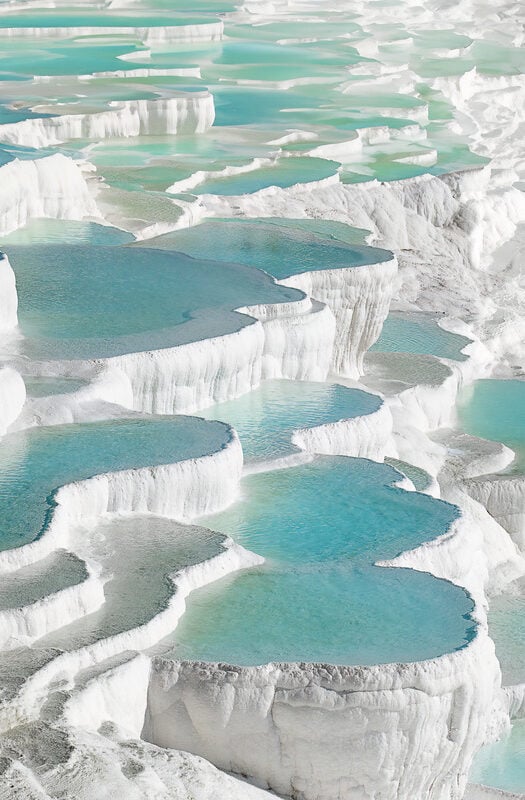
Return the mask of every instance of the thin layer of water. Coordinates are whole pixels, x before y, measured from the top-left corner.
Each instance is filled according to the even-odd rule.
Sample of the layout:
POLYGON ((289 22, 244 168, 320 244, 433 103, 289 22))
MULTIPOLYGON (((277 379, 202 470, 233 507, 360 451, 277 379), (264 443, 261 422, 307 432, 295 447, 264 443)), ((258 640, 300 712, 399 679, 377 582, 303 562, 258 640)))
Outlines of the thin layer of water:
POLYGON ((298 449, 292 445, 293 431, 302 428, 311 427, 369 414, 378 410, 382 401, 377 396, 336 384, 274 380, 264 382, 261 387, 233 401, 217 404, 201 413, 204 418, 223 421, 233 426, 241 439, 245 460, 265 461, 286 456, 298 449))
POLYGON ((213 258, 223 262, 234 261, 264 270, 278 279, 282 279, 297 273, 343 267, 356 267, 391 260, 391 252, 378 248, 349 243, 333 238, 329 230, 325 235, 321 229, 314 226, 295 226, 290 220, 286 225, 277 219, 265 220, 209 220, 198 226, 174 232, 153 241, 152 246, 179 250, 197 258, 213 258))
POLYGON ((503 443, 515 451, 516 458, 512 465, 512 471, 521 472, 525 469, 525 416, 523 412, 525 405, 525 380, 478 380, 472 387, 467 387, 460 397, 458 407, 459 425, 466 433, 483 438, 503 443))
POLYGON ((435 316, 418 313, 401 313, 391 312, 384 322, 381 334, 377 342, 372 346, 371 350, 381 352, 399 352, 432 355, 464 362, 466 358, 462 351, 472 341, 467 338, 450 332, 440 327, 435 316))
POLYGON ((123 247, 108 247, 35 245, 13 246, 5 247, 17 278, 20 328, 27 338, 23 343, 24 352, 34 357, 64 359, 106 357, 128 352, 164 348, 234 331, 249 323, 251 319, 232 312, 236 308, 255 304, 288 302, 301 299, 303 295, 296 290, 280 286, 262 272, 234 264, 221 264, 217 270, 211 262, 195 260, 181 253, 123 247))

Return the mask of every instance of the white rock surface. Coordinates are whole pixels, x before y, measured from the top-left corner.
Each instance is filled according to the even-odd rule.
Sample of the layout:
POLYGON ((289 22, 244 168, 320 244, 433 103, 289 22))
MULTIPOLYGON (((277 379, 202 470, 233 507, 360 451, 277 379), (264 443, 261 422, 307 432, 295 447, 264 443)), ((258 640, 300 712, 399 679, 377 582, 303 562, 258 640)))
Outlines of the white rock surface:
POLYGON ((206 131, 213 123, 215 114, 212 95, 207 92, 198 92, 190 94, 155 100, 133 100, 110 103, 115 107, 102 112, 69 114, 27 119, 19 122, 0 125, 0 142, 38 148, 76 139, 86 139, 103 140, 109 137, 133 137, 137 136, 200 133, 206 131))
POLYGON ((0 367, 0 436, 5 433, 6 429, 17 419, 23 407, 26 396, 26 391, 24 381, 17 371, 9 367, 0 367))
MULTIPOLYGON (((5 235, 25 225, 28 220, 38 218, 47 218, 77 220, 88 218, 100 218, 95 202, 89 192, 83 172, 73 160, 57 152, 53 155, 34 160, 14 160, 0 167, 0 234, 5 235)), ((2 138, 2 129, 10 126, 0 126, 0 141, 2 138)))
POLYGON ((452 655, 413 665, 386 665, 378 667, 342 667, 272 664, 260 667, 245 668, 154 660, 144 734, 147 739, 161 745, 201 753, 222 768, 254 776, 279 793, 307 798, 336 798, 340 800, 409 800, 454 800, 463 796, 470 762, 480 743, 490 734, 486 727, 496 723, 498 701, 499 669, 491 642, 484 631, 470 646, 452 655), (487 706, 495 711, 492 720, 486 713, 487 706))

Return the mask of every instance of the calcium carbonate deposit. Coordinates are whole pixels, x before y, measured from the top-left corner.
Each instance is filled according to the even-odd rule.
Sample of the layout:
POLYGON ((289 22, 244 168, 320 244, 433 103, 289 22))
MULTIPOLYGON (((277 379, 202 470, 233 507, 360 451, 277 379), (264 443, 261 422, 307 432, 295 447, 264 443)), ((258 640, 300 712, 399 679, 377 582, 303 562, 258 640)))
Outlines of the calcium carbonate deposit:
POLYGON ((385 0, 51 0, 0 0, 0 797, 4 800, 271 800, 488 800, 525 798, 525 98, 525 10, 510 0, 385 0))

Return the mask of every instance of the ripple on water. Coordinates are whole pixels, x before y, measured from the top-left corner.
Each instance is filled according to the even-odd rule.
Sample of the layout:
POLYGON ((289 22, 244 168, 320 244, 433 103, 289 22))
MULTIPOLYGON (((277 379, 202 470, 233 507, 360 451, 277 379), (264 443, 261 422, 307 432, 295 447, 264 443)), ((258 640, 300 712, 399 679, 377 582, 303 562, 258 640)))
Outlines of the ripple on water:
POLYGON ((329 423, 373 413, 381 407, 382 401, 378 396, 337 384, 279 380, 265 381, 259 388, 235 400, 214 405, 200 414, 206 418, 227 422, 235 428, 241 440, 245 460, 264 461, 282 457, 298 450, 292 443, 293 430, 329 423))
MULTIPOLYGON (((213 258, 223 262, 233 261, 264 270, 278 279, 283 279, 293 274, 324 269, 358 267, 390 260, 392 256, 391 251, 342 240, 343 234, 336 223, 325 225, 315 221, 308 225, 303 222, 271 218, 260 220, 209 220, 198 226, 170 233, 153 241, 152 246, 167 249, 179 250, 197 258, 213 258)), ((353 231, 353 238, 359 240, 358 229, 349 228, 346 235, 353 231)))
POLYGON ((431 355, 461 361, 467 360, 462 351, 472 341, 467 338, 450 332, 440 327, 435 316, 430 314, 391 312, 384 322, 381 334, 378 340, 372 347, 371 351, 388 352, 399 352, 431 355))
POLYGON ((130 247, 99 247, 64 245, 13 245, 5 248, 16 275, 19 300, 19 326, 27 338, 21 345, 29 356, 36 358, 69 359, 107 357, 124 353, 164 348, 234 331, 250 323, 248 318, 230 311, 235 308, 253 304, 289 302, 301 299, 304 295, 297 290, 278 285, 267 274, 241 265, 222 263, 217 270, 211 262, 193 259, 184 254, 130 247))

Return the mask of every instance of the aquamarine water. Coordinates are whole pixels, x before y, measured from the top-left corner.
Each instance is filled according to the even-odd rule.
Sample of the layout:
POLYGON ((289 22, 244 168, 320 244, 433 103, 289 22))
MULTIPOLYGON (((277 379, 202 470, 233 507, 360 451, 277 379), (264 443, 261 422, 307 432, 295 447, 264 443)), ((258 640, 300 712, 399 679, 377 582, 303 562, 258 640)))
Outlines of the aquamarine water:
POLYGON ((230 439, 230 430, 222 424, 189 417, 153 417, 107 421, 97 423, 34 428, 4 437, 0 451, 0 508, 1 518, 0 549, 14 548, 33 540, 41 535, 49 521, 54 503, 54 491, 62 485, 106 472, 172 463, 204 455, 222 448, 230 439))
POLYGON ((495 644, 497 657, 500 663, 504 685, 512 685, 525 683, 525 582, 521 580, 507 587, 505 592, 491 599, 489 610, 489 633, 495 644))
POLYGON ((4 71, 4 80, 12 80, 19 76, 29 77, 44 75, 51 76, 89 74, 93 72, 123 70, 126 62, 119 60, 119 56, 134 53, 139 53, 145 49, 141 43, 135 41, 121 42, 112 39, 89 44, 81 40, 41 41, 36 43, 30 39, 19 41, 11 41, 5 38, 0 49, 0 70, 4 71))
POLYGON ((220 420, 234 426, 240 437, 245 460, 264 461, 285 456, 297 450, 292 443, 293 430, 315 426, 373 413, 378 410, 382 402, 378 396, 337 384, 279 380, 265 381, 259 388, 235 400, 214 405, 200 414, 207 419, 220 420))
POLYGON ((44 9, 32 10, 32 14, 4 13, 0 16, 0 28, 60 28, 81 27, 160 27, 204 24, 216 21, 215 17, 192 16, 178 12, 174 14, 149 14, 140 9, 136 12, 128 11, 124 14, 117 14, 106 10, 104 14, 81 9, 70 8, 61 10, 51 9, 44 9))
POLYGON ((499 742, 486 746, 477 754, 469 777, 470 781, 510 792, 525 793, 525 720, 517 720, 513 723, 511 732, 503 737, 499 742))
POLYGON ((329 231, 299 225, 285 224, 279 219, 259 220, 221 220, 208 220, 199 226, 178 231, 159 238, 152 243, 156 247, 163 247, 179 250, 197 258, 212 258, 222 262, 237 262, 264 270, 279 280, 294 274, 315 270, 359 266, 391 260, 392 254, 384 249, 348 243, 335 238, 329 231))
POLYGON ((13 246, 5 247, 16 275, 19 300, 19 318, 21 330, 28 338, 23 344, 26 353, 34 357, 60 359, 106 357, 128 352, 168 347, 234 331, 252 321, 230 310, 253 304, 296 301, 304 297, 300 291, 277 285, 266 273, 238 265, 221 263, 219 269, 211 262, 193 259, 184 254, 139 248, 72 245, 13 246))
POLYGON ((315 661, 352 664, 365 664, 425 659, 462 647, 473 636, 472 603, 462 589, 419 572, 373 567, 378 559, 391 557, 444 533, 459 513, 455 507, 421 494, 405 492, 391 486, 400 476, 392 467, 360 459, 322 457, 304 466, 251 475, 243 479, 241 499, 224 513, 205 518, 205 525, 232 536, 237 542, 267 558, 265 565, 224 579, 192 594, 188 609, 173 637, 175 657, 243 664, 258 664, 270 661, 315 661))
POLYGON ((26 225, 5 236, 0 238, 1 246, 12 245, 45 245, 52 244, 112 246, 127 244, 133 242, 133 236, 126 232, 109 226, 83 221, 44 219, 30 219, 26 225))
POLYGON ((433 355, 458 361, 463 361, 467 358, 462 351, 472 341, 467 338, 450 332, 440 327, 435 316, 419 313, 401 313, 391 312, 384 322, 380 337, 372 347, 371 351, 388 352, 398 352, 433 355))
POLYGON ((285 188, 301 183, 316 182, 337 174, 339 163, 324 159, 300 156, 280 159, 274 165, 229 177, 210 179, 201 184, 195 189, 191 190, 195 195, 210 194, 215 194, 227 196, 235 196, 253 193, 272 186, 285 188))
POLYGON ((517 380, 491 380, 478 380, 473 386, 466 389, 461 396, 458 407, 459 423, 462 430, 472 435, 498 442, 502 442, 516 452, 516 458, 512 465, 512 471, 521 472, 525 469, 525 381, 517 380))
POLYGON ((23 377, 28 397, 44 397, 67 393, 72 393, 85 386, 87 382, 79 379, 62 377, 23 377))
POLYGON ((408 477, 417 491, 425 491, 430 485, 432 480, 430 475, 423 469, 407 462, 389 457, 385 458, 385 462, 408 477))

